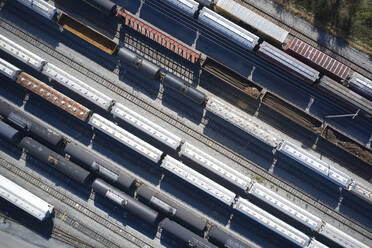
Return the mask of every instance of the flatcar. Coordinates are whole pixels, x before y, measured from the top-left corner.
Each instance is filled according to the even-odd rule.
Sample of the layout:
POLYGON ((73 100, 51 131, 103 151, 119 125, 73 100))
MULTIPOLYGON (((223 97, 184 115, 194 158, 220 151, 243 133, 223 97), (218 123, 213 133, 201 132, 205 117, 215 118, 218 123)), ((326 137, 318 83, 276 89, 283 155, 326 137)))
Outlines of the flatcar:
POLYGON ((14 128, 10 126, 2 121, 0 121, 0 137, 5 140, 11 143, 17 143, 20 137, 20 132, 14 128))
POLYGON ((3 176, 0 174, 0 196, 13 204, 36 218, 41 221, 46 220, 53 212, 54 206, 45 201, 32 193, 3 176))
POLYGON ((135 182, 134 178, 112 164, 109 161, 102 159, 81 146, 75 143, 68 143, 65 147, 64 151, 70 155, 70 159, 88 170, 94 173, 103 179, 115 186, 127 191, 133 186, 135 182))
POLYGON ((258 207, 246 200, 239 197, 236 205, 235 209, 242 214, 259 223, 276 233, 285 239, 288 240, 301 247, 305 247, 310 243, 310 238, 305 234, 296 229, 275 217, 262 209, 258 207))
POLYGON ((348 87, 354 91, 358 93, 362 96, 363 96, 372 101, 372 81, 363 76, 356 72, 353 72, 349 81, 348 82, 348 87))
POLYGON ((279 67, 300 78, 306 82, 312 84, 319 79, 319 72, 307 65, 294 58, 277 48, 273 46, 266 42, 263 42, 258 50, 258 54, 275 64, 279 67))
POLYGON ((20 142, 19 146, 27 151, 31 155, 42 162, 46 164, 59 171, 65 175, 79 183, 84 184, 86 183, 90 176, 89 172, 72 162, 67 160, 63 157, 45 146, 39 143, 33 139, 29 137, 24 137, 20 142))
POLYGON ((146 185, 140 185, 137 190, 137 196, 147 204, 169 218, 174 219, 198 234, 202 233, 206 229, 207 225, 207 220, 204 218, 194 213, 189 209, 182 206, 175 200, 146 185))
POLYGON ((219 201, 229 206, 231 206, 234 201, 236 194, 229 190, 216 183, 210 179, 192 169, 184 164, 173 158, 168 155, 162 160, 161 168, 162 168, 194 186, 204 192, 208 194, 219 201))
POLYGON ((20 69, 4 60, 0 58, 0 73, 13 80, 14 81, 15 81, 17 76, 21 71, 20 69))
POLYGON ((360 110, 362 115, 363 113, 367 118, 372 118, 372 102, 364 98, 352 91, 326 76, 323 76, 317 86, 317 87, 340 100, 344 103, 352 107, 357 110, 360 110))
POLYGON ((315 48, 311 46, 297 38, 293 38, 287 45, 285 49, 288 53, 298 58, 313 67, 338 80, 345 80, 349 76, 350 72, 350 68, 335 59, 315 48))
POLYGON ((217 248, 217 247, 206 240, 193 233, 187 229, 175 222, 166 218, 159 223, 159 227, 164 231, 168 233, 182 241, 190 247, 201 248, 217 248))
POLYGON ((46 62, 45 60, 35 54, 20 46, 3 35, 0 34, 0 49, 7 53, 23 62, 33 68, 39 71, 40 71, 43 66, 46 62))
POLYGON ((86 99, 104 110, 108 111, 113 103, 113 99, 110 97, 102 93, 85 83, 54 65, 48 62, 43 66, 42 73, 57 82, 61 85, 71 90, 76 93, 80 96, 86 99))
POLYGON ((204 24, 210 28, 217 32, 221 35, 232 40, 238 44, 246 49, 251 50, 255 48, 259 41, 259 37, 251 33, 232 22, 221 16, 209 9, 203 8, 200 12, 198 18, 199 22, 204 24))
POLYGON ((144 118, 143 116, 128 108, 122 104, 116 103, 113 107, 111 112, 113 116, 139 129, 154 138, 175 150, 180 146, 182 139, 148 119, 144 118))
POLYGON ((225 103, 222 102, 215 98, 210 98, 207 103, 206 110, 207 110, 240 129, 243 131, 260 140, 266 144, 272 147, 276 147, 280 142, 281 138, 269 131, 265 124, 257 119, 255 120, 251 117, 249 117, 243 112, 235 107, 229 106, 225 103))
POLYGON ((290 217, 301 223, 309 228, 314 231, 319 230, 322 224, 322 220, 314 215, 291 202, 285 199, 279 195, 271 191, 257 182, 255 182, 249 191, 249 194, 266 203, 270 205, 290 217))
POLYGON ((3 120, 13 127, 22 132, 40 141, 45 142, 55 147, 59 145, 63 140, 63 136, 44 126, 40 123, 31 119, 25 114, 6 102, 0 98, 0 113, 3 117, 3 120))
POLYGON ((195 162, 202 167, 207 170, 220 177, 244 191, 246 191, 250 185, 252 181, 249 177, 233 169, 229 166, 223 163, 194 146, 187 142, 182 145, 180 152, 180 155, 186 157, 195 162))
POLYGON ((368 248, 368 246, 364 244, 345 233, 328 223, 326 223, 321 229, 319 232, 320 235, 324 237, 338 245, 342 247, 349 248, 368 248))
POLYGON ((87 120, 91 112, 89 109, 49 86, 35 78, 24 72, 23 72, 18 75, 16 82, 25 88, 29 90, 35 94, 41 97, 54 105, 77 118, 83 121, 87 120))
POLYGON ((97 194, 101 195, 122 207, 130 213, 135 215, 145 221, 145 222, 153 225, 156 221, 158 217, 158 212, 157 212, 145 205, 123 192, 115 188, 101 179, 95 179, 92 185, 92 187, 97 194))
POLYGON ((261 34, 273 41, 281 44, 285 42, 289 34, 289 32, 261 16, 257 14, 240 4, 233 0, 218 0, 214 8, 217 13, 221 13, 233 18, 237 21, 245 24, 250 26, 255 29, 261 34))
POLYGON ((54 17, 57 11, 55 7, 42 0, 16 0, 19 2, 41 15, 45 17, 50 20, 52 20, 54 17))
POLYGON ((214 225, 210 228, 209 233, 209 240, 214 243, 218 245, 219 247, 228 248, 232 247, 239 248, 252 248, 255 246, 251 246, 244 243, 239 240, 232 235, 224 231, 220 228, 215 225, 214 225))
POLYGON ((91 117, 88 122, 93 128, 98 130, 104 133, 120 143, 128 147, 141 154, 150 160, 156 163, 161 159, 163 152, 153 146, 142 140, 133 135, 122 128, 116 125, 112 122, 101 116, 95 113, 91 117))

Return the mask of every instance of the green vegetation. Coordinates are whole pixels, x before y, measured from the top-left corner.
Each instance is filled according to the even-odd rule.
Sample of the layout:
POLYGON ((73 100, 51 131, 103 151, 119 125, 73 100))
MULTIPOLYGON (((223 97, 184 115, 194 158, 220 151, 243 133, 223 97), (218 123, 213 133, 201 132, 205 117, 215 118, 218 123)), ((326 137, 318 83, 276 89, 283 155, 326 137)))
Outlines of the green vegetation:
POLYGON ((258 175, 254 176, 254 178, 257 182, 261 183, 265 182, 265 179, 258 175))
POLYGON ((360 50, 371 55, 372 55, 372 0, 275 0, 273 1, 282 6, 287 10, 303 18, 317 26, 345 40, 350 44, 360 50))

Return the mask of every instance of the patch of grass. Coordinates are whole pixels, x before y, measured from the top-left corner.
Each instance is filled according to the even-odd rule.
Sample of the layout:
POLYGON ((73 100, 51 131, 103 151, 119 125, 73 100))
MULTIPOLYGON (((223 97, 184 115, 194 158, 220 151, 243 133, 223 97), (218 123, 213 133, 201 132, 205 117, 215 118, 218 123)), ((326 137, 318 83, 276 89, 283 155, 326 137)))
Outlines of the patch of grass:
POLYGON ((334 35, 347 41, 349 44, 367 54, 372 55, 372 1, 368 0, 272 0, 276 3, 282 6, 288 11, 301 17, 318 27, 329 32, 334 35))
POLYGON ((254 177, 257 182, 261 183, 265 182, 265 179, 257 175, 254 177))

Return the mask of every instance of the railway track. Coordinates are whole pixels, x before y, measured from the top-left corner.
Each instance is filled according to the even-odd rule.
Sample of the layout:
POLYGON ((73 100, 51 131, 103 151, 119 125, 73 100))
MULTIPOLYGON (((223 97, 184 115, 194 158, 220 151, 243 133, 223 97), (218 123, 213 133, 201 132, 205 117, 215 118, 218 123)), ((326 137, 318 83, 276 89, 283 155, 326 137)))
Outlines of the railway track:
MULTIPOLYGON (((189 135, 212 149, 251 171, 254 176, 258 176, 264 179, 280 188, 309 205, 314 207, 333 219, 347 226, 351 229, 372 240, 372 232, 361 225, 337 212, 331 208, 299 189, 274 176, 268 172, 252 162, 222 145, 193 128, 187 126, 178 118, 171 115, 156 107, 152 106, 151 102, 137 95, 135 95, 124 88, 117 86, 109 80, 78 63, 53 49, 53 48, 12 24, 8 21, 0 17, 0 27, 10 32, 48 54, 77 71, 83 74, 103 86, 158 117, 188 135, 189 135)), ((209 121, 203 117, 202 122, 205 124, 209 121)), ((108 223, 109 227, 112 228, 112 224, 108 223)), ((113 229, 118 232, 117 226, 113 229)), ((108 221, 104 218, 103 223, 108 221)), ((113 72, 118 74, 118 70, 113 72)), ((150 246, 141 246, 145 248, 150 246)))
POLYGON ((288 31, 291 35, 300 39, 334 58, 353 69, 355 71, 365 76, 370 79, 372 79, 372 72, 366 68, 362 67, 349 59, 346 58, 335 51, 327 47, 319 45, 318 42, 307 35, 288 25, 283 23, 277 19, 273 16, 267 13, 256 5, 252 4, 251 1, 241 0, 236 0, 241 4, 260 15, 288 31))
MULTIPOLYGON (((75 200, 69 197, 59 190, 46 183, 39 177, 34 176, 26 170, 27 169, 11 163, 0 157, 0 167, 6 169, 21 178, 25 181, 39 188, 54 198, 67 205, 99 224, 137 246, 141 248, 151 248, 152 246, 139 238, 136 237, 127 231, 111 221, 107 219, 107 217, 98 213, 86 206, 84 202, 75 200)), ((106 238, 96 231, 75 218, 74 218, 64 211, 60 209, 55 208, 55 217, 62 221, 76 230, 95 240, 103 245, 103 247, 107 247, 120 248, 121 246, 106 238)))

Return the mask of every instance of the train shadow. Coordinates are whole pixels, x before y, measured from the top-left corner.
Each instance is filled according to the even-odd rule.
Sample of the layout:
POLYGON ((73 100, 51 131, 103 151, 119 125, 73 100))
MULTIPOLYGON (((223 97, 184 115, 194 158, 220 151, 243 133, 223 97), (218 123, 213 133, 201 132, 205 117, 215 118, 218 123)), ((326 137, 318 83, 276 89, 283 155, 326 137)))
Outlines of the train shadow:
POLYGON ((51 238, 53 230, 54 223, 53 222, 53 216, 54 214, 43 221, 41 221, 29 214, 24 212, 25 211, 13 205, 13 204, 2 198, 0 198, 0 211, 1 215, 5 215, 3 216, 5 222, 12 222, 17 223, 25 227, 32 232, 47 240, 51 238))
POLYGON ((28 154, 26 156, 25 163, 26 167, 31 169, 39 175, 51 181, 57 187, 61 187, 76 196, 86 201, 89 199, 90 193, 90 188, 83 186, 79 183, 74 181, 67 176, 58 171, 46 164, 40 161, 28 154))
POLYGON ((181 118, 194 123, 194 124, 199 125, 202 119, 203 115, 203 107, 195 102, 170 88, 163 86, 163 89, 161 102, 163 106, 168 108, 173 111, 181 118))
POLYGON ((166 33, 182 41, 188 45, 191 46, 194 42, 197 36, 195 28, 187 23, 194 22, 191 17, 186 17, 181 13, 171 8, 164 3, 160 1, 153 1, 151 2, 147 2, 141 7, 140 16, 142 18, 166 33), (185 23, 189 27, 185 29, 185 23), (163 9, 156 8, 156 5, 163 9))
POLYGON ((155 100, 157 98, 159 91, 160 85, 159 81, 151 79, 148 78, 143 75, 139 74, 137 71, 124 64, 121 64, 119 71, 119 80, 127 85, 133 89, 133 92, 137 92, 136 91, 140 92, 151 99, 151 100, 155 100))
POLYGON ((108 158, 131 172, 138 177, 147 181, 155 185, 158 185, 160 180, 161 174, 157 164, 145 158, 141 155, 133 151, 116 141, 112 141, 111 137, 106 137, 106 135, 99 133, 97 133, 92 144, 92 150, 93 150, 99 153, 104 157, 108 158))
POLYGON ((0 87, 0 98, 1 100, 5 100, 6 102, 10 102, 18 106, 22 106, 23 105, 25 96, 27 92, 27 90, 22 87, 20 87, 13 81, 0 75, 0 82, 1 80, 0 87))
POLYGON ((266 144, 245 132, 241 130, 217 116, 209 112, 207 112, 205 116, 209 120, 203 131, 205 135, 230 149, 234 152, 239 154, 244 157, 248 159, 252 162, 267 170, 271 168, 273 161, 273 157, 272 148, 266 144))
POLYGON ((139 0, 133 0, 129 1, 125 0, 113 0, 112 2, 116 3, 117 5, 122 7, 127 11, 134 14, 138 11, 141 4, 141 1, 139 0))
POLYGON ((230 207, 226 205, 209 195, 185 181, 171 174, 166 173, 166 174, 161 183, 160 188, 171 195, 177 197, 175 198, 180 199, 195 209, 197 209, 204 214, 208 216, 221 224, 226 225, 228 221, 232 211, 230 207))
POLYGON ((11 143, 4 140, 0 138, 0 151, 5 153, 9 156, 17 160, 22 156, 22 150, 17 147, 16 144, 11 143))
POLYGON ((136 216, 128 212, 114 203, 110 201, 104 197, 97 194, 95 194, 94 205, 96 207, 103 211, 108 215, 114 219, 120 222, 124 227, 127 226, 132 228, 138 231, 142 234, 151 239, 155 238, 157 231, 157 225, 151 225, 141 220, 136 216))
POLYGON ((282 158, 278 158, 277 162, 274 168, 273 173, 293 186, 300 189, 304 192, 310 195, 314 198, 324 203, 334 209, 336 208, 340 197, 341 196, 339 187, 334 184, 332 185, 331 183, 327 184, 325 178, 301 165, 297 165, 296 163, 282 158))
POLYGON ((251 220, 247 217, 239 213, 235 212, 233 217, 230 222, 230 229, 235 232, 236 232, 242 236, 246 239, 255 244, 259 244, 259 247, 272 248, 281 247, 285 248, 292 246, 290 245, 285 246, 285 244, 281 244, 282 242, 275 237, 273 237, 273 232, 270 232, 262 227, 262 225, 251 220))
POLYGON ((89 144, 92 136, 92 131, 90 127, 85 123, 72 116, 66 112, 60 109, 36 95, 31 95, 24 108, 26 112, 48 124, 54 128, 58 130, 79 141, 84 144, 89 144))

